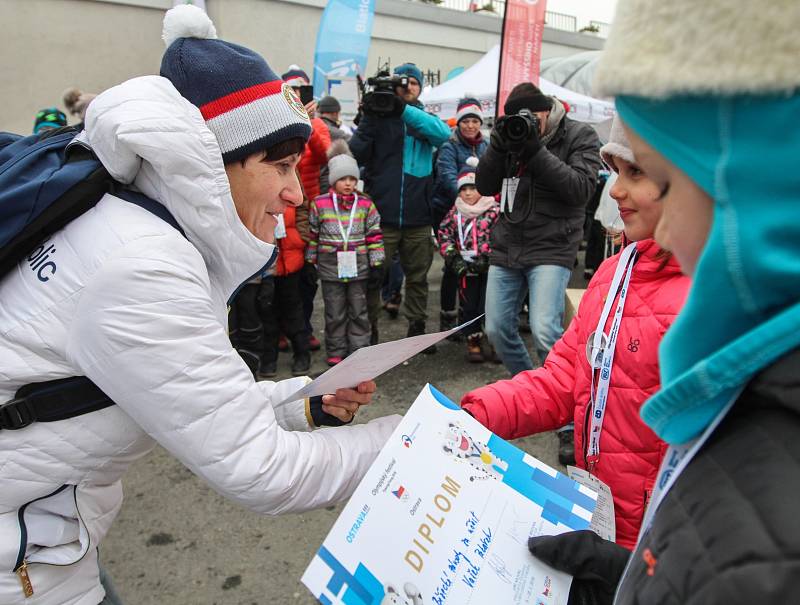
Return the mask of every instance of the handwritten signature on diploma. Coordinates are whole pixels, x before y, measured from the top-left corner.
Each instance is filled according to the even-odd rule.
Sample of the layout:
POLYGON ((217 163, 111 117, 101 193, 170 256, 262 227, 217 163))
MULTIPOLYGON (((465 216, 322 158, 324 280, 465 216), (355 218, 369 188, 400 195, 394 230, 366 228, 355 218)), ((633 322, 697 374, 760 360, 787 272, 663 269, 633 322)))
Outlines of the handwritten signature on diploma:
POLYGON ((452 555, 448 558, 446 568, 440 573, 440 584, 435 589, 432 595, 432 600, 435 605, 444 605, 447 599, 448 594, 453 585, 454 581, 451 575, 455 576, 470 588, 474 588, 481 569, 481 564, 488 550, 493 538, 491 528, 483 528, 480 534, 477 533, 480 518, 471 510, 465 522, 466 534, 460 541, 467 553, 457 548, 453 549, 452 555))

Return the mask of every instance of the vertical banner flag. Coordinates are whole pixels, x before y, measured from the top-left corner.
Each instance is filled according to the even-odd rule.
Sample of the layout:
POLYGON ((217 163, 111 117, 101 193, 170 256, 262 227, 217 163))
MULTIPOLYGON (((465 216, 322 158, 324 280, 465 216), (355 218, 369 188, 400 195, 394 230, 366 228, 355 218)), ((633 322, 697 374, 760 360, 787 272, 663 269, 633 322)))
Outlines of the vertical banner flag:
POLYGON ((540 69, 541 47, 545 18, 546 0, 506 0, 501 41, 500 64, 496 108, 496 117, 502 116, 504 103, 513 87, 522 82, 531 82, 538 86, 540 69))
POLYGON ((329 0, 321 18, 317 37, 313 75, 314 97, 319 98, 328 94, 328 81, 335 80, 351 79, 358 75, 364 75, 366 69, 367 57, 370 44, 375 5, 375 0, 329 0))

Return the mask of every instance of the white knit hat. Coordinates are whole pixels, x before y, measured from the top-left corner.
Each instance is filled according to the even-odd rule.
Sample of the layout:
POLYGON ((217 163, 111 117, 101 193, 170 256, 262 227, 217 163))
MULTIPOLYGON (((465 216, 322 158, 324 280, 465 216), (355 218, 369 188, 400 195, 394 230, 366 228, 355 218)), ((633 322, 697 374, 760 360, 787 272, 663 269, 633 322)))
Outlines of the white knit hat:
POLYGON ((337 181, 350 175, 357 180, 361 177, 358 165, 355 159, 351 154, 347 143, 342 139, 338 139, 332 143, 328 151, 328 156, 329 182, 331 186, 337 181))
POLYGON ((610 132, 609 141, 601 147, 600 152, 602 159, 614 172, 619 172, 614 162, 614 157, 618 157, 629 163, 634 163, 635 161, 633 153, 627 138, 621 121, 618 116, 615 116, 612 123, 610 132))

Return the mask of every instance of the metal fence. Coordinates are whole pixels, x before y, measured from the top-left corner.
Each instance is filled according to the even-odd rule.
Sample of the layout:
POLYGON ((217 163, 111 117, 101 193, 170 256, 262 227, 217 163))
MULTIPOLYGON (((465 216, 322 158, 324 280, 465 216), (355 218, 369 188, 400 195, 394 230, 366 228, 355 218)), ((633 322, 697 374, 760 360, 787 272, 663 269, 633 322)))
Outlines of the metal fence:
MULTIPOLYGON (((419 0, 426 3, 441 6, 439 7, 466 12, 470 11, 488 15, 493 14, 502 18, 505 6, 505 0, 419 0)), ((570 32, 578 32, 576 16, 550 11, 546 11, 545 16, 545 25, 553 29, 570 32)), ((607 28, 609 24, 603 24, 607 28)))

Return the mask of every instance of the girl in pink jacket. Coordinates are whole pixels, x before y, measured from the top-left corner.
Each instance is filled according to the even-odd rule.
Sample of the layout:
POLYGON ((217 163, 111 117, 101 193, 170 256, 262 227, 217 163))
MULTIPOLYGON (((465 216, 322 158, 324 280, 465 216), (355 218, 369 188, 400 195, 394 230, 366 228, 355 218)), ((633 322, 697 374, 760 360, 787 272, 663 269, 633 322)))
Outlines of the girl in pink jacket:
POLYGON ((671 255, 659 247, 652 238, 661 213, 660 192, 652 181, 644 176, 636 164, 620 124, 615 119, 609 143, 600 150, 604 160, 619 176, 610 193, 618 204, 628 246, 600 266, 583 297, 577 313, 565 334, 554 346, 541 368, 519 373, 516 377, 477 389, 463 396, 461 405, 480 422, 505 439, 517 438, 561 427, 574 420, 576 462, 610 487, 614 499, 617 542, 629 549, 633 548, 666 445, 640 420, 639 411, 645 400, 659 389, 658 345, 683 304, 690 282, 671 255))

